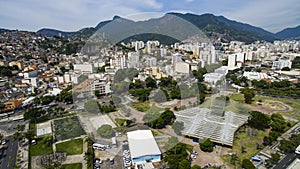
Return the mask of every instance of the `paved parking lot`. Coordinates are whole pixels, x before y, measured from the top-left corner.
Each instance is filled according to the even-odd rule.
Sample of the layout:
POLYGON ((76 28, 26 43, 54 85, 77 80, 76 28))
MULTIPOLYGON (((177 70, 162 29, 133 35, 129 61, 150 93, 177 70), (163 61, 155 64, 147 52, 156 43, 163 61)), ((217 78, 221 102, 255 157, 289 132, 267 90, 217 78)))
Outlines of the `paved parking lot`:
POLYGON ((124 168, 122 158, 122 157, 118 155, 114 157, 114 163, 111 163, 109 159, 104 159, 102 164, 101 165, 101 169, 122 169, 124 168))

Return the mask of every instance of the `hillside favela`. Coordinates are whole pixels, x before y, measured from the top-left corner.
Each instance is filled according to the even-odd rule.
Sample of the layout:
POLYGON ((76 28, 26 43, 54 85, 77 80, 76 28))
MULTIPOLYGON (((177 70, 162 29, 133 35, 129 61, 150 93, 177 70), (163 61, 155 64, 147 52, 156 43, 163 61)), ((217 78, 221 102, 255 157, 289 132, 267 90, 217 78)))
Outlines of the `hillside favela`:
POLYGON ((122 1, 118 0, 62 0, 43 1, 29 0, 15 1, 0 1, 0 169, 300 169, 300 9, 300 3, 295 0, 236 1, 176 0, 172 1, 156 0, 139 1, 135 0, 122 1))

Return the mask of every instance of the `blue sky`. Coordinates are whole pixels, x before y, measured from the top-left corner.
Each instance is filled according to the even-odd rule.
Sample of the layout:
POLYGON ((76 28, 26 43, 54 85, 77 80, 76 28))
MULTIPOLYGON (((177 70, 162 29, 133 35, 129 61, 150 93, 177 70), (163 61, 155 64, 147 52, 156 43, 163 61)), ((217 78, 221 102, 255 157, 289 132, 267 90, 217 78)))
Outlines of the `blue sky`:
POLYGON ((222 15, 230 19, 261 27, 272 32, 276 32, 288 27, 294 27, 300 25, 300 5, 299 0, 211 0, 0 0, 0 27, 4 28, 36 31, 42 27, 53 28, 68 31, 78 30, 85 27, 92 27, 96 26, 98 22, 110 19, 115 15, 130 18, 144 18, 158 16, 163 13, 172 11, 186 13, 186 12, 198 14, 209 13, 217 15, 222 15))

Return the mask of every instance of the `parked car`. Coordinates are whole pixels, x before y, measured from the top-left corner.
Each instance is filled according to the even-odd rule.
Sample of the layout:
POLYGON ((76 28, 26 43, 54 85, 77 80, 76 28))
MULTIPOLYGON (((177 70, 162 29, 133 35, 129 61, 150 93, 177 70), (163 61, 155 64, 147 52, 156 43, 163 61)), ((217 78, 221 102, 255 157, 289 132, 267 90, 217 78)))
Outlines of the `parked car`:
POLYGON ((194 150, 193 149, 191 153, 195 155, 198 155, 198 152, 194 150))
POLYGON ((95 159, 95 164, 102 164, 102 160, 100 159, 95 159))
POLYGON ((2 139, 1 144, 4 145, 8 142, 4 139, 2 139))

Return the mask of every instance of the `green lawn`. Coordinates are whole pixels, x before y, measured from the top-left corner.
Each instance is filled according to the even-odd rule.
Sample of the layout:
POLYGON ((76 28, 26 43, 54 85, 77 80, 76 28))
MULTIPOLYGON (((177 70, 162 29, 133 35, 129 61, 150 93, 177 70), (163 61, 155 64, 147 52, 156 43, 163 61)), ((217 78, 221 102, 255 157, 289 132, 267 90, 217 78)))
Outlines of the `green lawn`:
POLYGON ((68 154, 66 155, 71 155, 82 154, 83 152, 83 140, 81 137, 80 139, 76 139, 60 143, 56 144, 56 151, 59 152, 65 152, 68 154))
POLYGON ((76 163, 72 164, 68 164, 62 165, 62 169, 82 169, 82 163, 76 163))
MULTIPOLYGON (((245 159, 249 159, 253 156, 257 154, 260 150, 259 148, 257 151, 257 143, 261 145, 262 145, 263 140, 264 136, 267 136, 268 134, 268 130, 258 130, 254 129, 257 131, 257 135, 255 136, 249 136, 247 133, 246 129, 251 127, 241 127, 235 134, 233 147, 232 148, 232 152, 236 153, 238 158, 236 166, 237 165, 239 165, 242 160, 245 159), (245 152, 242 153, 242 145, 245 149, 245 152)), ((232 158, 228 155, 222 157, 225 163, 230 164, 230 159, 232 158)))
POLYGON ((47 154, 51 154, 53 153, 52 144, 51 146, 47 146, 42 139, 41 137, 40 139, 36 139, 37 144, 35 145, 30 144, 30 148, 29 146, 30 152, 30 156, 38 156, 47 154))
POLYGON ((144 112, 145 112, 150 109, 150 102, 132 102, 131 105, 132 103, 132 107, 139 111, 144 112))
MULTIPOLYGON (((251 112, 251 109, 247 107, 242 104, 240 104, 240 102, 235 100, 230 97, 231 99, 230 101, 226 103, 225 110, 226 111, 230 111, 241 114, 245 114, 247 115, 250 110, 251 112)), ((200 106, 202 108, 210 108, 211 106, 211 100, 212 100, 211 98, 207 98, 200 106)))

